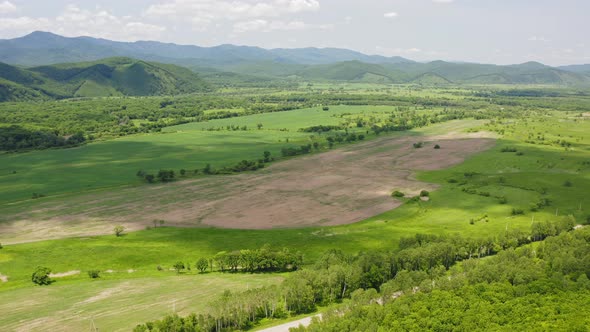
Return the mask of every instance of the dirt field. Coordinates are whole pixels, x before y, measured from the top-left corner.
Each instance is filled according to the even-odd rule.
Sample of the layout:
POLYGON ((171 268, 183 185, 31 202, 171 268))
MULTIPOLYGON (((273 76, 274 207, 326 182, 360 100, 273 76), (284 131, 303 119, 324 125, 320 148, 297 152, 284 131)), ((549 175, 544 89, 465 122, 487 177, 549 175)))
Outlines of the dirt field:
POLYGON ((389 197, 392 190, 400 190, 409 195, 417 194, 421 189, 434 190, 437 186, 414 180, 414 171, 442 169, 461 163, 466 157, 489 148, 495 144, 493 139, 482 137, 482 134, 462 134, 454 133, 442 136, 393 138, 387 137, 349 146, 329 152, 302 157, 273 164, 267 168, 256 172, 229 176, 216 176, 161 185, 132 187, 110 192, 91 193, 60 200, 48 200, 39 204, 35 210, 8 217, 9 222, 0 223, 0 242, 13 243, 63 237, 112 233, 113 224, 122 224, 129 230, 143 229, 155 219, 165 220, 166 225, 188 227, 209 226, 244 229, 260 229, 353 223, 397 207, 401 203, 389 197), (418 140, 426 142, 424 148, 416 149, 411 145, 418 140), (441 150, 433 149, 434 144, 440 144, 441 150))

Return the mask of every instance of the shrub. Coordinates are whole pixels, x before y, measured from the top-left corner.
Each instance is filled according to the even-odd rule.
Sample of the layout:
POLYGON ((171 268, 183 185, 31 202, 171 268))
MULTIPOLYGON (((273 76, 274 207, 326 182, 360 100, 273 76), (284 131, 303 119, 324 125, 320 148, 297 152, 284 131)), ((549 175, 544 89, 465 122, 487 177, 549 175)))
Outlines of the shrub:
POLYGON ((393 191, 391 195, 393 197, 401 198, 405 196, 405 194, 401 192, 396 190, 397 191, 393 191))
POLYGON ((420 197, 429 197, 429 192, 425 190, 422 190, 420 193, 420 197))
POLYGON ((324 111, 329 111, 329 107, 327 106, 325 106, 321 109, 324 111))
POLYGON ((524 214, 524 210, 522 209, 517 208, 513 208, 512 211, 512 215, 516 216, 517 215, 522 215, 524 214))
POLYGON ((436 144, 434 147, 434 149, 440 149, 441 148, 440 145, 436 144))
POLYGON ((113 230, 114 230, 115 235, 118 237, 122 236, 123 231, 124 233, 125 228, 124 226, 118 225, 119 226, 115 226, 113 230))
POLYGON ((89 270, 88 272, 88 276, 93 279, 100 278, 100 271, 98 270, 89 270))
POLYGON ((0 249, 4 248, 3 247, 1 243, 0 244, 0 249))
POLYGON ((208 267, 209 266, 208 261, 206 258, 200 258, 196 263, 195 267, 202 273, 204 273, 208 267))
POLYGON ((183 262, 179 261, 173 265, 173 267, 177 272, 178 274, 183 270, 185 269, 185 266, 183 262))
POLYGON ((417 143, 413 143, 413 147, 417 149, 420 148, 422 148, 424 144, 423 142, 419 142, 417 143))
POLYGON ((515 154, 518 156, 520 156, 525 155, 523 154, 525 153, 520 151, 515 154))
POLYGON ((163 269, 160 264, 159 266, 158 264, 157 269, 159 271, 163 271, 163 269))
POLYGON ((38 285, 48 285, 52 283, 52 281, 50 277, 49 276, 52 270, 46 267, 38 266, 34 273, 32 275, 32 282, 38 285))
POLYGON ((498 200, 499 204, 507 204, 507 200, 505 196, 501 196, 497 198, 499 199, 498 200))
POLYGON ((566 180, 563 184, 563 186, 568 187, 572 187, 573 185, 573 184, 570 180, 566 180))
POLYGON ((508 152, 517 152, 517 149, 513 147, 505 147, 501 149, 501 152, 505 153, 508 152))

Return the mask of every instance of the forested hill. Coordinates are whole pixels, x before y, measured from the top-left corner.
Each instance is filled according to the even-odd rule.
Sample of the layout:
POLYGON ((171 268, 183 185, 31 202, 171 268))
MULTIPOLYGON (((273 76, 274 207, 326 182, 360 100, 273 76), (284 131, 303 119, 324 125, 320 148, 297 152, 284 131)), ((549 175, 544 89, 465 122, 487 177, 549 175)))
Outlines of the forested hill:
POLYGON ((372 83, 385 83, 446 84, 543 84, 568 85, 590 85, 590 76, 584 73, 567 71, 537 63, 527 63, 515 65, 504 66, 468 63, 454 63, 442 61, 436 61, 428 63, 387 63, 377 64, 358 61, 346 61, 329 64, 313 65, 281 64, 273 62, 241 63, 223 66, 219 68, 228 71, 251 75, 255 74, 270 77, 298 79, 317 81, 338 81, 372 83))
MULTIPOLYGON (((46 32, 35 32, 23 37, 0 41, 0 61, 11 65, 36 66, 67 62, 96 61, 100 59, 123 56, 148 61, 178 65, 200 72, 207 72, 224 80, 221 84, 264 80, 319 81, 338 81, 372 83, 456 84, 527 84, 590 85, 590 71, 587 66, 575 66, 553 67, 534 62, 505 66, 486 64, 437 61, 422 63, 395 56, 391 57, 364 54, 352 50, 333 48, 266 49, 249 46, 225 45, 210 47, 164 43, 152 41, 122 42, 86 37, 69 38, 46 32)), ((13 94, 30 97, 31 92, 12 86, 13 94)), ((157 88, 154 90, 164 92, 169 90, 157 88)), ((141 93, 145 93, 145 88, 140 88, 141 93)))
POLYGON ((174 65, 149 62, 127 58, 111 58, 93 62, 89 62, 43 66, 25 69, 5 64, 0 62, 0 101, 17 101, 39 99, 57 99, 75 97, 133 96, 174 95, 210 90, 209 85, 197 74, 185 68, 174 65))

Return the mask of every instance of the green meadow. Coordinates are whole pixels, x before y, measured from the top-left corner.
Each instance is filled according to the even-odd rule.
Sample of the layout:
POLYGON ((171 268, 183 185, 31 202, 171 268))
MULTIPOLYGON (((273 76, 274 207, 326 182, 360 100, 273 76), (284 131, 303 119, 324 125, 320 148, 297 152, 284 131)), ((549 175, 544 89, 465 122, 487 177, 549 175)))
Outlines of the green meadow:
MULTIPOLYGON (((529 229, 532 220, 545 221, 572 215, 581 223, 587 220, 590 201, 587 191, 590 187, 589 142, 590 125, 587 121, 579 122, 566 120, 557 126, 544 126, 547 136, 568 131, 580 140, 572 147, 567 149, 550 145, 532 145, 518 140, 523 131, 536 129, 547 122, 524 121, 512 125, 514 134, 508 133, 490 150, 474 156, 458 166, 445 170, 419 173, 418 179, 439 184, 440 189, 431 193, 429 202, 409 202, 399 208, 351 225, 317 228, 261 230, 238 230, 207 228, 181 229, 165 227, 130 233, 122 237, 104 236, 63 239, 6 246, 0 253, 0 272, 11 277, 11 282, 0 286, 4 288, 29 287, 27 278, 32 268, 40 264, 50 266, 57 272, 73 270, 136 270, 135 274, 124 277, 159 276, 156 265, 169 266, 179 260, 190 262, 202 257, 209 257, 221 251, 255 248, 267 243, 275 247, 285 247, 302 252, 308 264, 329 248, 338 248, 351 253, 374 249, 393 249, 401 237, 419 233, 455 233, 476 238, 496 236, 506 229, 529 229), (549 204, 532 211, 532 206, 544 198, 549 204), (515 147, 519 152, 501 152, 508 147, 515 147), (512 215, 513 209, 523 210, 523 214, 512 215)), ((83 274, 74 278, 84 282, 87 277, 83 274)), ((482 126, 480 130, 493 130, 494 126, 482 126)))
MULTIPOLYGON (((453 131, 492 132, 498 137, 495 146, 466 160, 461 164, 447 169, 416 173, 418 180, 437 184, 439 189, 430 193, 429 201, 406 200, 401 207, 350 225, 288 229, 246 230, 160 227, 127 233, 120 238, 113 235, 77 237, 9 245, 0 250, 0 274, 7 277, 7 282, 0 282, 0 310, 9 314, 0 316, 0 325, 11 329, 34 323, 36 319, 46 319, 50 326, 67 326, 73 330, 88 329, 93 321, 103 330, 129 329, 137 323, 158 318, 175 311, 183 314, 206 311, 208 303, 226 289, 239 290, 278 283, 284 276, 280 274, 224 274, 216 272, 201 275, 193 271, 178 275, 171 268, 178 260, 193 265, 201 257, 210 258, 218 252, 259 248, 265 244, 303 253, 305 264, 311 264, 325 251, 336 248, 351 254, 373 250, 395 250, 401 238, 419 233, 438 234, 457 234, 477 241, 497 237, 511 229, 529 230, 534 221, 552 221, 571 216, 579 223, 586 223, 590 217, 590 118, 578 112, 542 111, 529 112, 526 116, 488 120, 458 120, 393 135, 443 135, 453 131), (55 273, 80 272, 57 280, 48 287, 34 286, 30 280, 31 272, 39 265, 50 267, 55 273), (91 280, 87 274, 89 270, 102 270, 100 280, 91 280)), ((0 209, 12 214, 34 208, 36 201, 30 199, 32 192, 41 193, 57 205, 77 193, 95 190, 112 190, 124 186, 145 186, 135 176, 137 170, 157 171, 162 168, 194 170, 208 163, 215 167, 222 167, 246 159, 258 159, 266 149, 277 157, 284 146, 312 143, 316 134, 297 131, 308 126, 352 123, 356 118, 387 117, 396 109, 391 106, 330 106, 329 112, 317 107, 292 111, 260 114, 167 127, 160 133, 135 135, 88 144, 79 148, 0 154, 0 209), (228 127, 247 126, 246 130, 227 130, 228 127)), ((351 126, 350 131, 365 131, 351 126)), ((37 330, 33 324, 27 330, 37 330)))
POLYGON ((190 170, 201 169, 208 163, 214 168, 232 165, 242 160, 256 160, 261 158, 264 151, 270 151, 274 157, 280 156, 281 147, 309 144, 311 133, 298 132, 298 129, 320 124, 327 125, 337 125, 343 122, 342 116, 369 114, 373 115, 394 111, 394 107, 384 106, 334 106, 327 112, 317 108, 255 115, 168 127, 161 133, 142 134, 93 143, 76 148, 0 154, 0 185, 3 189, 0 193, 0 204, 31 199, 33 192, 50 196, 131 185, 137 185, 141 183, 135 175, 138 170, 156 172, 160 169, 190 170), (225 130, 227 125, 247 126, 247 130, 225 130), (222 131, 207 131, 208 128, 222 128, 222 131), (256 129, 259 122, 264 126, 260 129, 256 129))

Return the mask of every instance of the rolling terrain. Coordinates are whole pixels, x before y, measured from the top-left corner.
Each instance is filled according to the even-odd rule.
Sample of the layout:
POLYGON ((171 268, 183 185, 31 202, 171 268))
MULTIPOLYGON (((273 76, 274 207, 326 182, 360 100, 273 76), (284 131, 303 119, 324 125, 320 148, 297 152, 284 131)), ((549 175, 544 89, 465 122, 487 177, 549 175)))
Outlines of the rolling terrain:
MULTIPOLYGON (((95 61, 111 57, 125 57, 178 65, 200 72, 207 72, 227 77, 226 82, 258 82, 267 79, 358 82, 388 84, 402 83, 429 84, 527 84, 574 85, 590 86, 590 78, 587 66, 553 67, 533 62, 506 66, 472 63, 457 63, 441 61, 422 63, 399 57, 388 57, 364 54, 350 50, 329 48, 271 49, 244 46, 224 45, 209 47, 169 44, 147 41, 125 43, 87 37, 68 38, 45 32, 35 32, 26 36, 9 40, 0 40, 0 61, 13 65, 30 66, 47 65, 68 62, 95 61)), ((20 96, 25 93, 12 86, 2 88, 20 96)), ((155 88, 161 92, 169 90, 155 88)))
POLYGON ((184 68, 173 65, 154 63, 126 58, 110 58, 95 62, 52 65, 28 68, 26 69, 0 63, 0 101, 21 101, 31 99, 59 99, 77 97, 141 96, 185 94, 209 90, 208 85, 196 74, 184 68))
MULTIPOLYGON (((434 86, 380 84, 380 78, 362 73, 381 69, 361 63, 362 70, 354 73, 355 61, 342 66, 321 64, 332 80, 288 88, 220 88, 217 92, 185 96, 88 98, 73 100, 4 103, 0 109, 7 124, 59 129, 61 135, 77 131, 101 137, 77 146, 9 151, 0 154, 0 266, 0 306, 6 313, 0 320, 10 330, 81 330, 93 325, 106 330, 129 330, 138 324, 176 314, 189 318, 192 313, 220 318, 232 303, 244 308, 251 294, 269 297, 282 308, 293 299, 311 299, 312 309, 288 309, 270 318, 256 315, 248 328, 300 318, 302 314, 340 302, 346 308, 365 299, 372 301, 392 289, 398 292, 418 287, 417 296, 428 297, 433 279, 447 290, 490 262, 499 254, 508 263, 518 250, 521 263, 530 258, 529 247, 538 251, 541 237, 570 236, 574 225, 588 223, 590 114, 585 89, 559 86, 440 86, 438 74, 421 75, 434 86), (249 254, 286 251, 301 254, 301 271, 247 270, 249 254), (52 285, 34 286, 30 277, 38 265, 51 268, 52 285), (175 170, 174 180, 149 183, 142 174, 158 174, 159 170, 175 170), (242 260, 234 270, 224 269, 217 258, 240 256, 242 260), (244 160, 264 166, 256 170, 234 168, 244 160), (452 249, 453 264, 436 257, 452 249), (291 296, 289 292, 311 290, 313 295, 291 296), (121 236, 114 235, 114 226, 126 226, 121 236), (203 272, 196 269, 201 258, 208 264, 203 272), (336 83, 343 71, 351 75, 336 83), (342 265, 332 266, 339 259, 345 259, 342 265)), ((86 71, 89 64, 6 69, 16 83, 42 86, 48 77, 57 82, 69 72, 86 71)), ((537 293, 543 268, 522 264, 526 269, 510 280, 530 280, 533 297, 551 298, 537 293)), ((577 271, 551 277, 569 293, 558 301, 573 298, 573 288, 584 283, 577 271)), ((446 75, 444 63, 428 70, 446 75)), ((543 65, 527 64, 533 70, 547 70, 543 65)), ((483 274, 499 278, 504 271, 483 274)), ((579 291, 580 302, 587 297, 579 291)))

